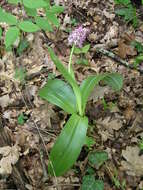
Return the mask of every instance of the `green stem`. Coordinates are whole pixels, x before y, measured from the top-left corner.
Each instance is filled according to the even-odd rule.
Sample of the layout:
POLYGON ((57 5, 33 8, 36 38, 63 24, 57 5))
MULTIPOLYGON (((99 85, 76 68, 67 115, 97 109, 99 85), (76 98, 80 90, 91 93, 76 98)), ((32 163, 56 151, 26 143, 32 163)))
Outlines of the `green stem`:
POLYGON ((75 46, 76 45, 73 45, 71 51, 69 61, 68 67, 68 71, 71 75, 72 66, 71 68, 72 62, 72 58, 75 46))
MULTIPOLYGON (((74 80, 75 80, 74 71, 73 73, 72 64, 72 57, 74 52, 75 46, 74 44, 73 44, 70 54, 68 67, 68 71, 70 75, 71 75, 74 80)), ((83 115, 82 110, 81 104, 82 106, 81 98, 81 94, 77 93, 75 93, 77 102, 78 112, 79 110, 79 115, 83 116, 81 115, 83 115)))

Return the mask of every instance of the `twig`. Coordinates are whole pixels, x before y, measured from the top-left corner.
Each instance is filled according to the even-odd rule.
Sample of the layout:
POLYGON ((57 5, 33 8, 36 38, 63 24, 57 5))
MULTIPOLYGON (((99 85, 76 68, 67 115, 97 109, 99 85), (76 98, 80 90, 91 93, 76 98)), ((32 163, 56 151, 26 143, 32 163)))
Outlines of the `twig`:
MULTIPOLYGON (((58 184, 58 186, 62 186, 61 187, 65 186, 69 186, 70 188, 70 186, 75 187, 80 187, 80 184, 58 184)), ((50 187, 56 187, 57 185, 53 185, 51 186, 47 186, 50 187)))
POLYGON ((44 155, 42 147, 40 147, 40 153, 39 151, 40 155, 40 158, 43 170, 43 181, 46 182, 48 178, 48 175, 46 166, 44 158, 44 155))
POLYGON ((96 48, 98 49, 95 49, 97 53, 100 53, 109 57, 116 61, 120 64, 130 69, 137 71, 141 74, 143 74, 143 70, 139 69, 141 68, 136 68, 132 65, 130 64, 126 61, 122 59, 118 56, 112 52, 101 48, 96 48))

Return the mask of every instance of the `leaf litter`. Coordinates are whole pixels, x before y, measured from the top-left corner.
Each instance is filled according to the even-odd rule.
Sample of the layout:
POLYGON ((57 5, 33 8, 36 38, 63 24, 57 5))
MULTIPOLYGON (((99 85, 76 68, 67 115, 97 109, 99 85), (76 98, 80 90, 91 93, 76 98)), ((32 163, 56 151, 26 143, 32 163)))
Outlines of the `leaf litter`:
MULTIPOLYGON (((140 153, 138 146, 138 142, 142 136, 143 78, 138 72, 130 70, 114 62, 115 61, 103 55, 97 55, 93 46, 104 47, 116 53, 121 57, 128 60, 130 65, 138 52, 129 44, 133 40, 138 40, 142 42, 142 26, 135 31, 132 27, 120 21, 115 15, 114 8, 114 4, 112 0, 108 1, 91 0, 85 1, 55 0, 55 4, 63 4, 66 8, 65 13, 67 17, 61 16, 61 32, 56 31, 54 34, 46 34, 60 59, 61 59, 66 66, 69 58, 69 52, 67 46, 67 42, 68 34, 64 31, 67 27, 72 28, 71 21, 74 17, 79 25, 84 22, 84 25, 90 28, 90 34, 88 40, 91 45, 91 49, 88 53, 87 57, 89 62, 89 66, 78 65, 74 64, 75 72, 80 83, 87 75, 91 75, 97 73, 117 71, 124 75, 124 86, 122 91, 118 93, 113 92, 105 86, 99 85, 89 99, 87 109, 92 127, 89 133, 96 142, 92 149, 101 151, 104 150, 108 153, 108 163, 113 175, 115 167, 112 163, 115 163, 120 180, 126 179, 126 189, 139 189, 143 188, 142 177, 143 169, 142 167, 143 157, 140 153), (107 109, 105 109, 102 101, 103 97, 107 103, 107 109), (108 104, 109 102, 115 105, 111 108, 108 104), (131 184, 130 179, 133 179, 131 184)), ((16 145, 0 147, 0 153, 2 157, 0 160, 0 173, 9 175, 12 171, 12 167, 17 163, 21 165, 23 172, 27 179, 27 189, 56 189, 55 184, 55 179, 48 176, 47 183, 43 182, 43 161, 41 162, 40 152, 42 144, 36 128, 35 123, 38 127, 46 144, 46 148, 49 152, 54 143, 56 136, 58 136, 67 116, 56 107, 47 104, 37 96, 37 90, 45 84, 50 72, 59 78, 60 76, 53 63, 50 59, 47 50, 44 36, 40 33, 25 36, 30 45, 26 51, 21 55, 17 57, 14 52, 12 54, 4 51, 0 51, 2 55, 0 61, 0 106, 5 125, 12 133, 12 143, 16 145), (27 81, 23 90, 14 77, 15 68, 21 67, 26 69, 28 76, 38 72, 39 74, 27 81), (24 113, 28 118, 26 122, 23 126, 18 125, 17 118, 20 113, 24 113), (43 74, 39 72, 45 67, 48 71, 43 74)), ((58 178, 58 183, 61 184, 60 189, 79 189, 82 182, 79 164, 86 162, 86 151, 83 151, 80 156, 74 168, 69 171, 65 176, 58 178)), ((104 175, 105 189, 117 189, 111 178, 107 174, 106 169, 106 165, 98 169, 94 167, 94 172, 97 178, 104 175)), ((47 168, 48 165, 48 157, 44 150, 44 161, 47 168)), ((6 186, 7 183, 0 181, 0 185, 6 186)), ((76 62, 76 56, 72 61, 76 62)))

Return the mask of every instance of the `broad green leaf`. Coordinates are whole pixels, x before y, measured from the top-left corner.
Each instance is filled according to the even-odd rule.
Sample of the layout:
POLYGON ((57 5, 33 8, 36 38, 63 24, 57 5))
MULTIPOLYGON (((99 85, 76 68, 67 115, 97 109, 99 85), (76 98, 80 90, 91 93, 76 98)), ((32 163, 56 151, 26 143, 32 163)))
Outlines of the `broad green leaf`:
POLYGON ((25 32, 36 32, 40 30, 39 26, 38 26, 30 21, 21 21, 18 25, 21 30, 25 32))
POLYGON ((38 26, 42 29, 46 31, 48 31, 52 32, 53 31, 52 27, 49 22, 47 18, 45 18, 37 16, 36 18, 35 16, 35 21, 38 26))
POLYGON ((99 180, 95 180, 95 179, 94 175, 86 175, 83 177, 81 190, 104 190, 104 185, 103 181, 99 180))
POLYGON ((16 17, 11 14, 6 12, 0 7, 0 22, 4 22, 10 25, 16 25, 17 23, 17 21, 16 17))
POLYGON ((85 110, 85 108, 88 98, 90 94, 93 90, 96 85, 102 80, 103 80, 105 84, 107 84, 113 88, 115 90, 120 90, 122 87, 123 83, 123 79, 121 75, 117 73, 110 73, 112 74, 107 74, 92 76, 90 76, 83 81, 80 88, 81 88, 82 100, 82 102, 83 108, 81 109, 85 110))
POLYGON ((52 60, 56 66, 57 68, 62 74, 68 83, 72 86, 75 96, 76 96, 76 100, 78 108, 80 115, 84 114, 82 112, 82 107, 81 94, 80 89, 76 82, 68 72, 67 70, 62 64, 54 53, 52 49, 50 48, 48 48, 49 53, 52 60))
POLYGON ((51 80, 53 79, 49 80, 48 80, 47 84, 41 89, 39 91, 39 96, 44 99, 45 99, 51 103, 56 105, 63 109, 65 111, 71 114, 74 113, 76 113, 77 109, 76 108, 76 101, 75 96, 72 89, 71 88, 68 84, 61 80, 57 79, 51 80))
POLYGON ((23 2, 24 6, 31 9, 42 8, 43 8, 47 6, 47 3, 43 0, 23 0, 23 2))
POLYGON ((49 22, 51 22, 54 26, 59 27, 60 24, 58 19, 56 15, 47 11, 46 10, 46 15, 49 22))
POLYGON ((18 28, 14 26, 15 27, 10 27, 6 33, 5 40, 5 44, 6 48, 7 48, 13 44, 16 40, 19 35, 19 29, 18 28))
POLYGON ((24 8, 24 9, 26 12, 28 16, 30 16, 35 17, 37 14, 37 9, 32 9, 25 7, 24 8))
POLYGON ((59 6, 55 5, 53 6, 47 11, 48 13, 57 14, 62 13, 64 11, 64 7, 63 6, 59 6))
POLYGON ((88 126, 88 121, 87 117, 81 117, 75 114, 73 114, 69 119, 63 129, 60 135, 57 139, 51 151, 50 155, 50 159, 53 166, 53 169, 50 163, 48 169, 50 173, 50 174, 54 175, 53 170, 54 168, 55 175, 58 176, 62 175, 73 166, 73 165, 77 159, 84 144, 86 136, 86 134, 88 126))
POLYGON ((99 169, 99 168, 107 159, 108 161, 108 153, 104 151, 93 151, 95 152, 91 152, 88 157, 89 163, 93 166, 97 168, 95 169, 99 169))
POLYGON ((86 105, 86 104, 88 100, 89 95, 90 95, 94 88, 105 76, 103 75, 98 75, 94 76, 90 76, 83 81, 80 87, 81 92, 82 96, 82 106, 83 106, 82 108, 84 112, 86 105))
POLYGON ((21 3, 21 0, 8 0, 8 3, 16 5, 19 3, 21 3))
POLYGON ((110 88, 111 86, 113 90, 117 91, 121 90, 121 89, 123 85, 123 77, 118 73, 109 73, 111 74, 106 74, 103 80, 105 83, 106 84, 110 86, 110 88))
POLYGON ((0 40, 2 36, 2 28, 0 26, 0 40))

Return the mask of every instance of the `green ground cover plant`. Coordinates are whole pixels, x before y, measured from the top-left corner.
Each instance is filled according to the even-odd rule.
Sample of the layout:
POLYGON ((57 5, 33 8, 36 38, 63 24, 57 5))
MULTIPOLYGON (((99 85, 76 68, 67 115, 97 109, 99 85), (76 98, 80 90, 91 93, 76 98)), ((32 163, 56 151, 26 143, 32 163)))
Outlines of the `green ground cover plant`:
MULTIPOLYGON (((59 13, 63 12, 64 8, 61 6, 51 5, 49 0, 8 0, 8 3, 21 6, 21 9, 25 9, 24 10, 26 14, 25 18, 22 14, 21 19, 20 19, 15 16, 12 14, 7 12, 3 9, 0 6, 0 23, 5 23, 9 26, 7 32, 6 30, 5 38, 4 42, 6 49, 11 49, 11 47, 22 32, 33 33, 42 30, 52 32, 53 30, 53 26, 58 27, 59 27, 60 23, 57 17, 59 13), (38 14, 38 9, 42 9, 44 13, 42 16, 38 14)), ((2 36, 3 30, 0 26, 0 37, 2 36)))

